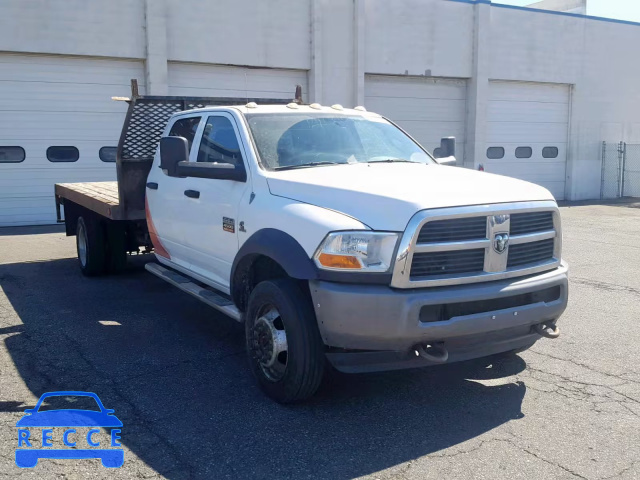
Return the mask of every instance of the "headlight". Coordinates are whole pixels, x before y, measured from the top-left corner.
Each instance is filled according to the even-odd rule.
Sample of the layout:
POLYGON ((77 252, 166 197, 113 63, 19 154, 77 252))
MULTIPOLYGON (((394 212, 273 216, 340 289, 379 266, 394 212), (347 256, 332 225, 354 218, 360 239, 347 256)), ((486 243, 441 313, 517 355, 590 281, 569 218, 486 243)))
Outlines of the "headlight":
POLYGON ((371 272, 388 272, 393 262, 393 256, 399 235, 395 233, 360 231, 336 232, 328 234, 319 247, 314 258, 317 265, 320 269, 333 270, 371 272))

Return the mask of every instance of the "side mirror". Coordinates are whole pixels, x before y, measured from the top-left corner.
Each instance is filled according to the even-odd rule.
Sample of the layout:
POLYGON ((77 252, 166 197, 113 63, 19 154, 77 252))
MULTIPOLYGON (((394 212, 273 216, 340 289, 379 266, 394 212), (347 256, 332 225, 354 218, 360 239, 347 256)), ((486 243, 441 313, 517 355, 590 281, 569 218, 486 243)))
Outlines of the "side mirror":
POLYGON ((167 172, 168 176, 177 176, 177 167, 180 162, 187 162, 189 158, 189 147, 187 139, 180 137, 162 137, 160 140, 160 167, 167 172))
POLYGON ((35 413, 36 409, 34 408, 30 408, 32 409, 25 409, 24 412, 26 414, 31 414, 35 413))
POLYGON ((441 139, 441 143, 439 147, 434 150, 434 157, 437 159, 438 163, 444 165, 455 166, 456 162, 455 155, 455 137, 446 137, 441 139))
POLYGON ((243 164, 236 165, 229 163, 192 162, 180 162, 177 166, 176 172, 178 176, 185 177, 193 177, 236 181, 245 182, 247 178, 246 171, 243 164))

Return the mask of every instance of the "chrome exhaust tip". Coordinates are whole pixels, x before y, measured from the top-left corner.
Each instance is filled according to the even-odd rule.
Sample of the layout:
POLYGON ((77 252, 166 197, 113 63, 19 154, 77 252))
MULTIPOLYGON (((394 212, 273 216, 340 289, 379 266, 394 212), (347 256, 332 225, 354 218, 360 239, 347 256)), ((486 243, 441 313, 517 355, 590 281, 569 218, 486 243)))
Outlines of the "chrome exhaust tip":
POLYGON ((543 337, 551 339, 557 339, 560 335, 560 329, 552 322, 546 322, 533 326, 534 332, 543 337))
POLYGON ((426 343, 424 344, 419 344, 414 347, 414 351, 415 355, 423 358, 434 363, 446 363, 449 357, 448 351, 442 343, 426 343))

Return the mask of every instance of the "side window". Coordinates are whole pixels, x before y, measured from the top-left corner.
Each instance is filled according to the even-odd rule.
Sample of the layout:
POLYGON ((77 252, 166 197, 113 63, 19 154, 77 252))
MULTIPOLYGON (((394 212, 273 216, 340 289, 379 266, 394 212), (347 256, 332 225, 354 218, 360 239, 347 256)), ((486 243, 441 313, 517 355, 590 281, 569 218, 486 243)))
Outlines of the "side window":
POLYGON ((242 158, 236 134, 229 119, 222 116, 210 116, 207 120, 204 130, 198 153, 197 162, 207 162, 230 163, 235 165, 242 164, 242 158))
POLYGON ((505 153, 505 149, 502 147, 489 147, 487 151, 487 158, 492 159, 501 159, 504 157, 505 153))
POLYGON ((557 158, 559 154, 559 151, 557 147, 544 147, 542 151, 542 154, 543 158, 557 158))
POLYGON ((527 158, 531 158, 532 156, 532 148, 530 147, 517 147, 515 151, 515 154, 516 158, 522 159, 527 158))
POLYGON ((173 125, 169 133, 169 136, 178 136, 187 139, 189 146, 189 152, 191 150, 197 129, 201 119, 201 117, 190 117, 177 120, 173 125))

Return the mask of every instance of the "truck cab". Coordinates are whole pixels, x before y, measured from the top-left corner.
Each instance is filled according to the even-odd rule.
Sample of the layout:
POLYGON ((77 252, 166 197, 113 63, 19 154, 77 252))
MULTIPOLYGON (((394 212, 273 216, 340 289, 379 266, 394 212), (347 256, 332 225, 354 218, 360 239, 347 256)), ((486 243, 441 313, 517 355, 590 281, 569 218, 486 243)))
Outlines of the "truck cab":
POLYGON ((558 336, 555 324, 567 302, 567 267, 561 261, 561 223, 557 205, 547 189, 520 180, 441 165, 412 138, 384 117, 361 109, 293 104, 282 106, 247 105, 198 109, 174 115, 167 125, 147 180, 147 220, 159 263, 223 294, 233 302, 246 326, 247 342, 252 368, 264 390, 280 402, 308 397, 317 387, 326 359, 339 371, 360 372, 438 364, 528 348, 540 338, 558 336))

